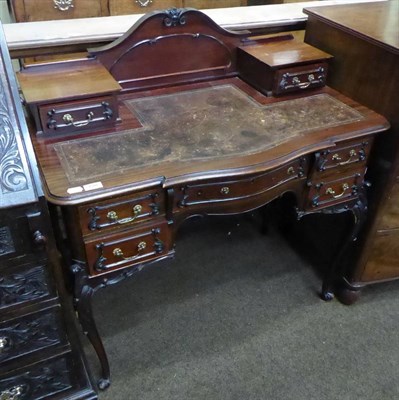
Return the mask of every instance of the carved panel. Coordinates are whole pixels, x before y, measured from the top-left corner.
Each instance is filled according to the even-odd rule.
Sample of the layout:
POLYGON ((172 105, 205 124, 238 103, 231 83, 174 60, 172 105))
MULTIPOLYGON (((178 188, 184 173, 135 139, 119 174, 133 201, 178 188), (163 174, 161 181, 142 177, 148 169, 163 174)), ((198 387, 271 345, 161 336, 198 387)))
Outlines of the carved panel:
POLYGON ((15 374, 11 377, 0 380, 0 399, 43 399, 48 398, 53 395, 64 391, 72 387, 66 358, 55 360, 26 369, 24 371, 15 374))
POLYGON ((41 313, 37 313, 18 319, 13 320, 0 325, 0 362, 7 361, 31 352, 61 343, 66 338, 63 338, 64 334, 60 332, 60 319, 54 309, 41 313))
POLYGON ((4 73, 5 69, 2 58, 0 58, 0 71, 3 71, 0 75, 0 206, 19 204, 26 201, 35 199, 31 184, 30 172, 26 162, 23 146, 21 142, 21 135, 14 111, 15 106, 12 101, 11 93, 7 74, 4 73), (25 192, 23 196, 18 197, 13 194, 17 192, 25 192))
POLYGON ((21 303, 39 299, 50 294, 45 269, 44 271, 44 266, 38 266, 30 269, 15 273, 7 274, 2 274, 0 277, 0 309, 15 305, 21 303))
POLYGON ((10 230, 7 226, 3 226, 5 227, 0 227, 0 256, 15 252, 15 249, 10 230))

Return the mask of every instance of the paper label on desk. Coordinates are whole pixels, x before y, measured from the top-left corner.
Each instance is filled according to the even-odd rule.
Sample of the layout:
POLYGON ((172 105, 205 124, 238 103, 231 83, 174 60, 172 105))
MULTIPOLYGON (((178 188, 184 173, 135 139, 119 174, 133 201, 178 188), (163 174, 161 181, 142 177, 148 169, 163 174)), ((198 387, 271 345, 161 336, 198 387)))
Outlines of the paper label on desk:
POLYGON ((83 191, 83 188, 81 186, 77 186, 77 187, 68 188, 67 191, 68 194, 74 194, 79 193, 83 191))
POLYGON ((84 190, 87 191, 103 188, 103 186, 102 182, 94 182, 89 184, 83 185, 84 190))

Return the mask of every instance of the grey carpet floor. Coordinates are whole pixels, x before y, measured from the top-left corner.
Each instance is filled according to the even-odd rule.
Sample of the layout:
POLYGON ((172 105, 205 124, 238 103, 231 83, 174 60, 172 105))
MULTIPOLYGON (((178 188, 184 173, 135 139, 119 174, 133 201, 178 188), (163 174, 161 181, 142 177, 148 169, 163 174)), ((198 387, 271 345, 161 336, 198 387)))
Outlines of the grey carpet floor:
MULTIPOLYGON (((254 218, 247 216, 240 219, 211 218, 204 221, 190 221, 182 228, 177 245, 175 259, 159 263, 144 270, 134 278, 98 292, 93 300, 96 319, 110 360, 112 381, 111 388, 99 394, 100 400, 238 400, 367 399, 380 400, 399 399, 399 309, 397 305, 399 294, 399 283, 380 284, 367 288, 358 302, 350 307, 341 305, 338 301, 326 303, 319 299, 320 279, 316 270, 273 228, 266 236, 260 234, 254 218)), ((94 376, 98 376, 98 363, 87 341, 85 347, 94 376)))

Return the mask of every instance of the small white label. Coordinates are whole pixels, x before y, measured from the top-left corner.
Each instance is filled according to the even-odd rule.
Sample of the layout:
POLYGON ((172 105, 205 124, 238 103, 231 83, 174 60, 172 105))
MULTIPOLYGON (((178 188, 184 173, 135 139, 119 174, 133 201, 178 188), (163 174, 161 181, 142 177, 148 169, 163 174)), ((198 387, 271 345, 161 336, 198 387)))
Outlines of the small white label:
POLYGON ((103 188, 103 186, 102 182, 94 182, 89 184, 83 185, 84 190, 87 191, 103 188))
POLYGON ((67 190, 68 195, 69 194, 74 194, 79 193, 83 191, 83 188, 80 186, 77 187, 69 188, 67 190))

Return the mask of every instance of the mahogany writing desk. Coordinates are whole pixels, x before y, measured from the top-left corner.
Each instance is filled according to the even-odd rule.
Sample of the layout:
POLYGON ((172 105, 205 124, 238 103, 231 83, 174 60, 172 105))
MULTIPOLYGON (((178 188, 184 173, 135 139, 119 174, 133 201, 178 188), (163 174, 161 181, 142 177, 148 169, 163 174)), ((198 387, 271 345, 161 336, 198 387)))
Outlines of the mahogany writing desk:
MULTIPOLYGON (((295 197, 298 218, 315 212, 336 213, 351 211, 355 217, 353 230, 348 233, 348 243, 355 238, 365 216, 366 204, 364 177, 374 136, 389 127, 384 118, 323 85, 329 56, 303 44, 298 45, 288 36, 255 41, 245 35, 224 31, 198 10, 174 10, 148 14, 123 37, 109 46, 91 51, 90 59, 26 68, 18 77, 32 116, 32 135, 48 201, 53 204, 63 253, 75 277, 74 292, 78 316, 101 361, 102 369, 101 389, 109 385, 109 365, 91 310, 91 297, 97 290, 139 272, 143 267, 174 255, 176 232, 183 221, 194 215, 238 214, 254 210, 288 193, 295 197), (244 66, 256 54, 253 71, 244 66)), ((332 286, 340 255, 323 282, 323 298, 332 298, 332 286)))

